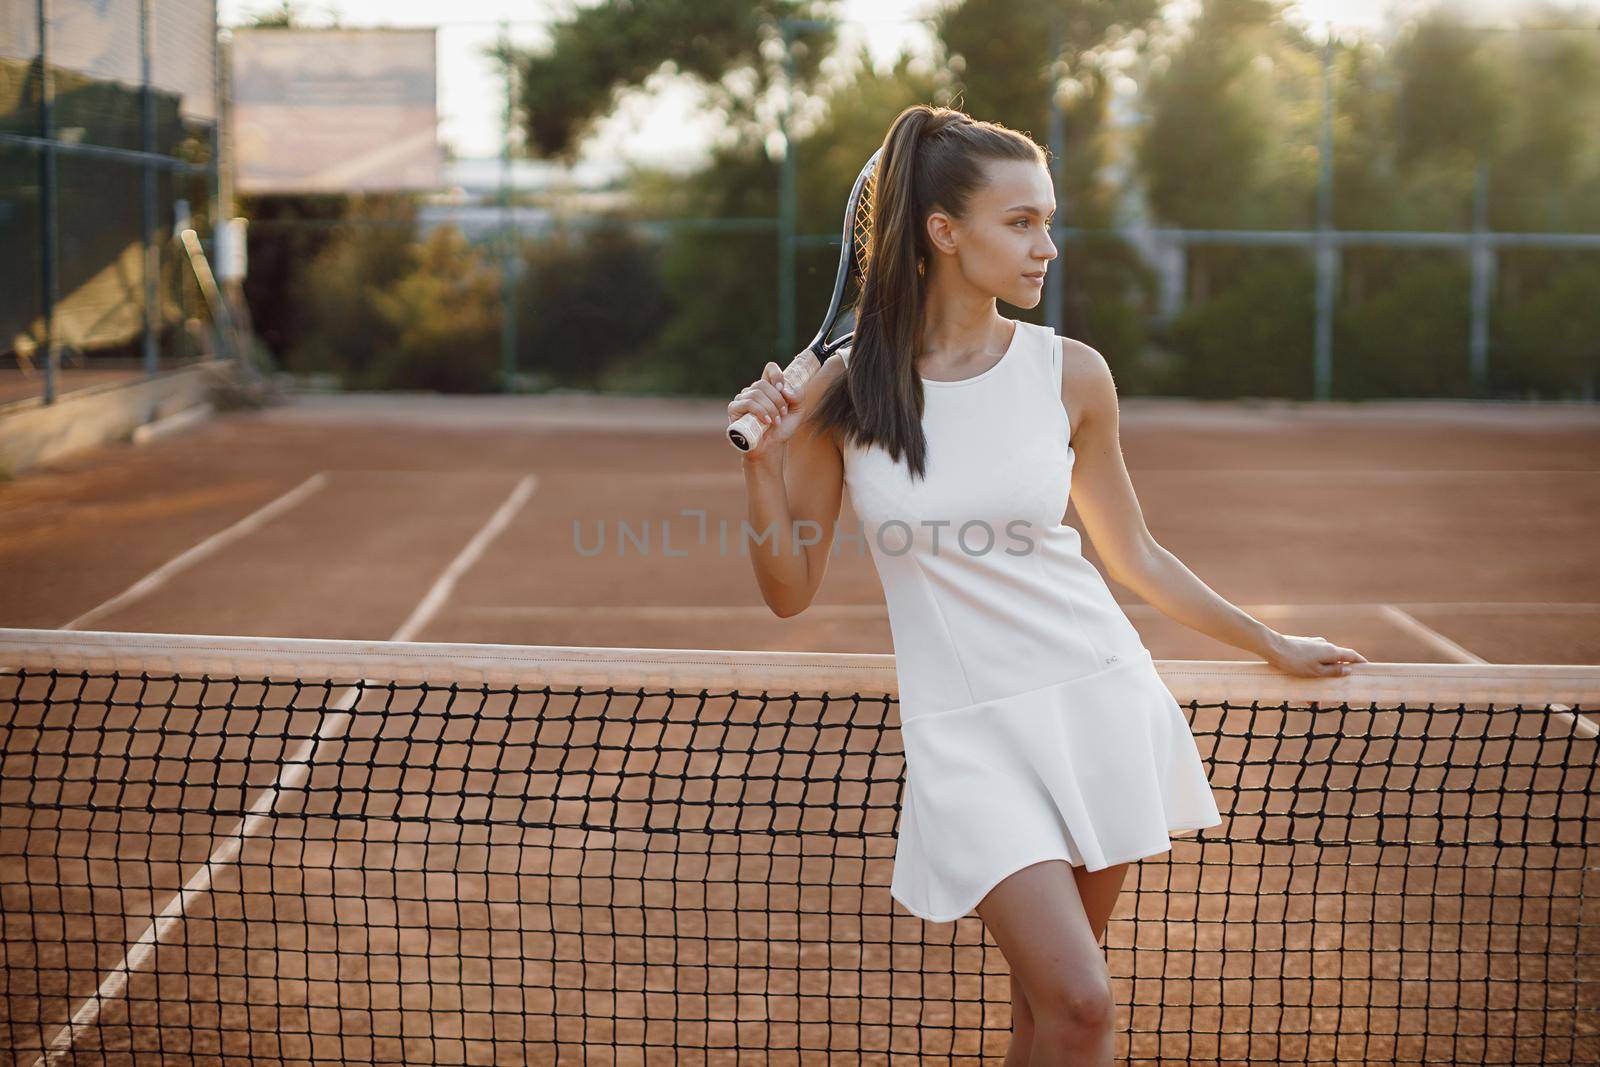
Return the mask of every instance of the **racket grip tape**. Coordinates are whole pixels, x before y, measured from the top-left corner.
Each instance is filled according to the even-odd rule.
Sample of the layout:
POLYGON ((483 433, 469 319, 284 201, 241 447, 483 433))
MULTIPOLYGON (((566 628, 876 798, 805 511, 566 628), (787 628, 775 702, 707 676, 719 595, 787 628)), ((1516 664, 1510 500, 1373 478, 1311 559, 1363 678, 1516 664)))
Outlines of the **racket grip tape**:
MULTIPOLYGON (((730 442, 740 451, 750 451, 770 427, 754 413, 747 412, 729 426, 727 431, 730 442)), ((791 389, 797 393, 801 392, 805 384, 820 368, 820 364, 814 354, 808 349, 800 353, 784 370, 783 377, 791 389)))

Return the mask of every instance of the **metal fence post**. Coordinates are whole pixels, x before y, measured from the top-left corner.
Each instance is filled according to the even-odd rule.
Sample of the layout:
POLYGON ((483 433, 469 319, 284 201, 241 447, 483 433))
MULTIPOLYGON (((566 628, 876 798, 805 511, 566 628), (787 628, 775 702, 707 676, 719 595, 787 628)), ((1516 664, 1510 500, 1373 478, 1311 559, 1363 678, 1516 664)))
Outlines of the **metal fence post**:
POLYGON ((1487 238, 1487 167, 1480 162, 1477 169, 1473 206, 1473 222, 1470 248, 1471 290, 1469 349, 1470 378, 1473 395, 1483 398, 1489 394, 1488 366, 1490 298, 1495 270, 1495 248, 1487 238))
POLYGON ((36 0, 39 45, 37 58, 40 81, 39 136, 44 143, 40 147, 40 164, 41 302, 44 361, 43 402, 49 404, 55 401, 58 354, 55 333, 55 303, 57 279, 56 157, 54 147, 53 83, 49 62, 49 33, 50 11, 49 0, 36 0))
POLYGON ((501 206, 501 255, 500 290, 502 308, 501 351, 502 391, 513 392, 516 387, 518 325, 515 298, 516 259, 520 250, 513 202, 512 141, 515 118, 515 64, 512 56, 508 20, 501 19, 499 41, 505 72, 505 92, 499 197, 501 206))
POLYGON ((160 248, 157 242, 157 199, 155 163, 156 141, 154 98, 152 80, 151 0, 139 0, 141 84, 141 144, 145 157, 141 162, 142 191, 141 224, 142 257, 144 276, 143 319, 144 325, 142 343, 144 368, 147 377, 155 377, 159 369, 159 348, 158 344, 160 248))
POLYGON ((1339 250, 1331 234, 1333 185, 1332 172, 1332 25, 1324 25, 1325 36, 1322 53, 1322 99, 1317 202, 1315 269, 1316 279, 1314 343, 1314 395, 1317 400, 1327 400, 1331 397, 1332 376, 1334 303, 1340 262, 1339 250))
POLYGON ((219 30, 220 26, 217 0, 211 0, 211 35, 213 80, 212 94, 214 116, 209 136, 211 153, 207 174, 211 195, 211 230, 213 237, 213 255, 216 248, 216 235, 220 234, 225 223, 234 217, 234 194, 232 178, 224 163, 224 132, 222 127, 231 104, 231 66, 224 62, 219 30))

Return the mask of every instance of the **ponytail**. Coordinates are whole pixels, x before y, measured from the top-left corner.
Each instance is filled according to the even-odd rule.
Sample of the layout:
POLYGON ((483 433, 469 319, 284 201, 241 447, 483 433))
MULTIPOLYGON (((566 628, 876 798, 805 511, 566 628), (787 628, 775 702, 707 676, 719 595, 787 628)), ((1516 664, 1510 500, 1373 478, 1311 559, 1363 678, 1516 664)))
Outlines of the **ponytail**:
POLYGON ((815 416, 819 429, 838 428, 850 442, 884 447, 896 462, 903 456, 914 477, 926 476, 926 439, 922 429, 923 387, 915 365, 923 345, 923 319, 928 266, 933 256, 926 229, 927 216, 936 209, 960 218, 972 197, 987 181, 981 162, 994 158, 1045 162, 1044 150, 1028 137, 1001 125, 973 119, 959 110, 915 104, 902 111, 887 131, 873 181, 872 246, 858 304, 848 370, 819 401, 815 416))

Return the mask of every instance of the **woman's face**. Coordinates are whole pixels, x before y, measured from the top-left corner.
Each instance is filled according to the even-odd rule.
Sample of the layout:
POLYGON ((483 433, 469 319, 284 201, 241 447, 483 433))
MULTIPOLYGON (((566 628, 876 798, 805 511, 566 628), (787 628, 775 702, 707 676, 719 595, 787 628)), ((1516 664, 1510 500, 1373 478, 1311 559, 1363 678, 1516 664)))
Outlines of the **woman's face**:
POLYGON ((1044 164, 1015 160, 987 160, 983 165, 990 182, 971 198, 965 219, 953 219, 940 210, 929 214, 927 225, 931 242, 940 253, 929 269, 956 270, 965 282, 1013 306, 1030 309, 1038 304, 1043 294, 1043 281, 1049 263, 1058 253, 1049 235, 1049 225, 1056 208, 1050 175, 1044 164))

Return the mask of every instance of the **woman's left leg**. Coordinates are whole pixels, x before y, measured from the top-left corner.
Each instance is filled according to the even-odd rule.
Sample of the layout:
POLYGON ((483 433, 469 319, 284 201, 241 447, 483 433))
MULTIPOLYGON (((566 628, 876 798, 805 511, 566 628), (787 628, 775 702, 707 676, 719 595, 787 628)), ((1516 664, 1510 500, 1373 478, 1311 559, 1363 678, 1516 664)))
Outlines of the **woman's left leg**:
MULTIPOLYGON (((1083 867, 1070 868, 1096 942, 1103 942, 1104 932, 1113 911, 1130 864, 1124 863, 1090 873, 1083 867)), ((1020 981, 1014 972, 1011 976, 1013 1039, 1009 1047, 1004 1067, 1026 1067, 1032 1040, 1034 1022, 1032 1010, 1020 981)))
POLYGON ((1097 942, 1103 942, 1105 929, 1113 912, 1130 864, 1123 863, 1092 872, 1080 867, 1073 867, 1072 871, 1089 922, 1097 942))

